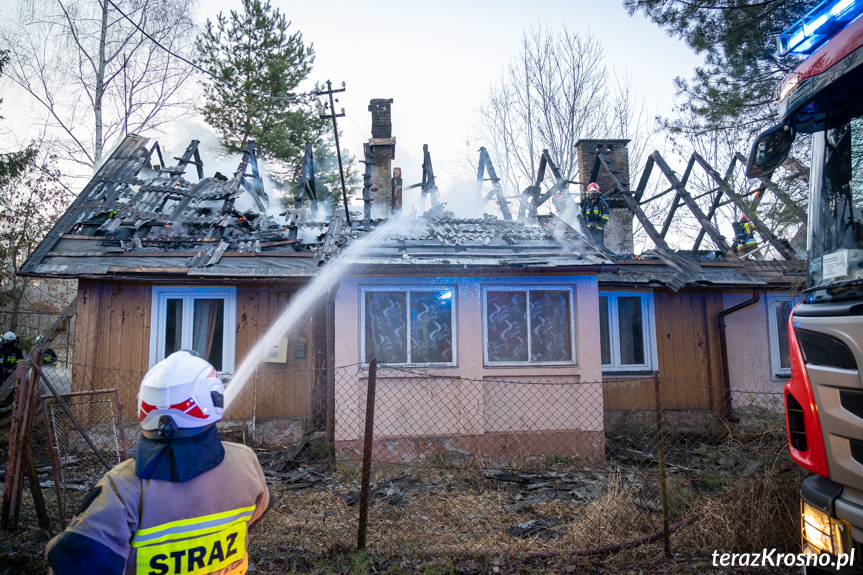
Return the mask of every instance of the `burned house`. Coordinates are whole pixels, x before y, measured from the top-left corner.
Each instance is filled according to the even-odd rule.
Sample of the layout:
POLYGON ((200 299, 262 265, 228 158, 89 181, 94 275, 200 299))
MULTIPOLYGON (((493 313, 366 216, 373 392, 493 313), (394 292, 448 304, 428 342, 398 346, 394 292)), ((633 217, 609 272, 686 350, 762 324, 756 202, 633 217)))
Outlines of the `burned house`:
MULTIPOLYGON (((520 449, 539 454, 584 455, 603 449, 603 412, 636 409, 651 389, 653 371, 660 371, 669 407, 728 411, 736 389, 774 389, 788 366, 780 337, 793 286, 799 281, 799 261, 740 260, 727 250, 681 254, 669 249, 657 230, 653 255, 632 256, 633 217, 641 220, 625 161, 625 140, 581 141, 582 181, 600 181, 610 195, 612 216, 606 247, 589 243, 571 219, 535 211, 551 194, 538 184, 514 201, 497 189, 488 198, 499 214, 457 219, 439 200, 428 150, 419 192, 429 208, 420 214, 399 214, 403 193, 389 118, 391 100, 373 100, 373 136, 367 147, 362 216, 339 209, 327 216, 314 209, 314 190, 303 180, 293 209, 272 208, 251 147, 244 153, 234 174, 204 177, 204 163, 194 140, 173 165, 165 162, 158 144, 131 134, 113 152, 21 270, 28 275, 79 280, 72 390, 120 387, 122 402, 132 406, 142 373, 174 350, 192 348, 212 362, 227 381, 302 288, 344 258, 351 262, 339 281, 319 296, 297 325, 274 340, 226 417, 271 422, 260 438, 324 428, 338 447, 354 453, 361 442, 366 380, 371 359, 387 366, 378 376, 376 436, 394 459, 422 455, 423 446, 413 438, 435 438, 433 449, 476 450, 489 455, 509 455, 516 435, 520 449)), ((676 190, 684 204, 685 185, 676 190)), ((558 180, 551 191, 565 188, 558 180)))

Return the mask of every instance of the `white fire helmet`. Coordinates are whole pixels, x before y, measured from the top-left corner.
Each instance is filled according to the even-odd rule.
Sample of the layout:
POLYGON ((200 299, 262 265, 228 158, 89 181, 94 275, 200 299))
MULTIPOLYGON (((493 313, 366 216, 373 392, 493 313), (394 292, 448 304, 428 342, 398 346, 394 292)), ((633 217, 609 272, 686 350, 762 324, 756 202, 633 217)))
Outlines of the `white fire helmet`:
POLYGON ((5 342, 15 342, 17 338, 16 339, 16 335, 13 332, 9 331, 5 333, 4 333, 2 337, 5 342))
POLYGON ((215 369, 209 362, 186 351, 177 351, 151 368, 142 381, 138 397, 138 413, 144 435, 152 439, 188 437, 199 433, 222 418, 224 386, 215 369))

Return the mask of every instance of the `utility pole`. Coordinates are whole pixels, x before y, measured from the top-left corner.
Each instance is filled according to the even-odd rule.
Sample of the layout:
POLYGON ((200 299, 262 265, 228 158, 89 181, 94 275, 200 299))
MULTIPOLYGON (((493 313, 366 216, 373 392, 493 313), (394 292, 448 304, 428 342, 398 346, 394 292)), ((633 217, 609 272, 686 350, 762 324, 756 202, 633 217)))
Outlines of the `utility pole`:
POLYGON ((345 92, 345 84, 343 81, 341 89, 333 90, 331 85, 331 81, 327 79, 327 90, 315 94, 319 96, 326 94, 329 98, 329 107, 331 114, 327 115, 325 114, 320 116, 321 119, 332 119, 335 143, 339 167, 342 192, 346 218, 346 221, 349 227, 351 223, 349 212, 345 181, 340 148, 337 124, 336 118, 345 116, 344 107, 339 115, 335 113, 333 93, 345 92))

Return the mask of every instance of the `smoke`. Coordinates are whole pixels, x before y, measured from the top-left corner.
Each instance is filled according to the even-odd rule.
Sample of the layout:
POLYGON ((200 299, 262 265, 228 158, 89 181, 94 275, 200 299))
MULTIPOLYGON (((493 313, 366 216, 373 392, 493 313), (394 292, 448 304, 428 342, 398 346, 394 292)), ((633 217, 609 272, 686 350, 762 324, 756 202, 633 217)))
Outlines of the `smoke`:
MULTIPOLYGON (((439 197, 446 210, 452 212, 457 219, 481 219, 486 215, 504 219, 495 198, 484 200, 491 190, 488 184, 481 189, 475 180, 457 180, 450 185, 439 186, 439 197)), ((403 189, 403 211, 408 212, 424 213, 432 207, 430 194, 423 200, 420 188, 403 189)), ((510 201, 510 210, 514 213, 516 202, 510 201)))

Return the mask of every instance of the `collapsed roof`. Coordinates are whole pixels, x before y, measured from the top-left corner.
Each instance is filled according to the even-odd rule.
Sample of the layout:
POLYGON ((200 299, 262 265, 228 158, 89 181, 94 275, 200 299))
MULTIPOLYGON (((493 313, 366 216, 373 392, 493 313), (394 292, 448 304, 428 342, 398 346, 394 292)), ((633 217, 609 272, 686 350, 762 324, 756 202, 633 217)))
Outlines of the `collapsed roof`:
MULTIPOLYGON (((200 278, 303 279, 316 274, 318 267, 369 232, 369 222, 356 221, 347 225, 340 209, 332 217, 320 215, 309 205, 286 209, 272 206, 257 166, 253 143, 245 150, 234 174, 205 177, 197 140, 193 140, 174 166, 166 166, 158 143, 137 135, 126 136, 23 266, 22 275, 46 277, 200 278), (197 169, 197 183, 186 179, 186 169, 191 165, 197 169)), ((544 219, 530 224, 501 220, 491 216, 471 220, 457 219, 441 206, 413 218, 400 229, 395 229, 356 256, 358 262, 395 266, 450 266, 497 269, 504 267, 559 268, 613 267, 602 253, 583 242, 579 233, 557 220, 544 219)))

